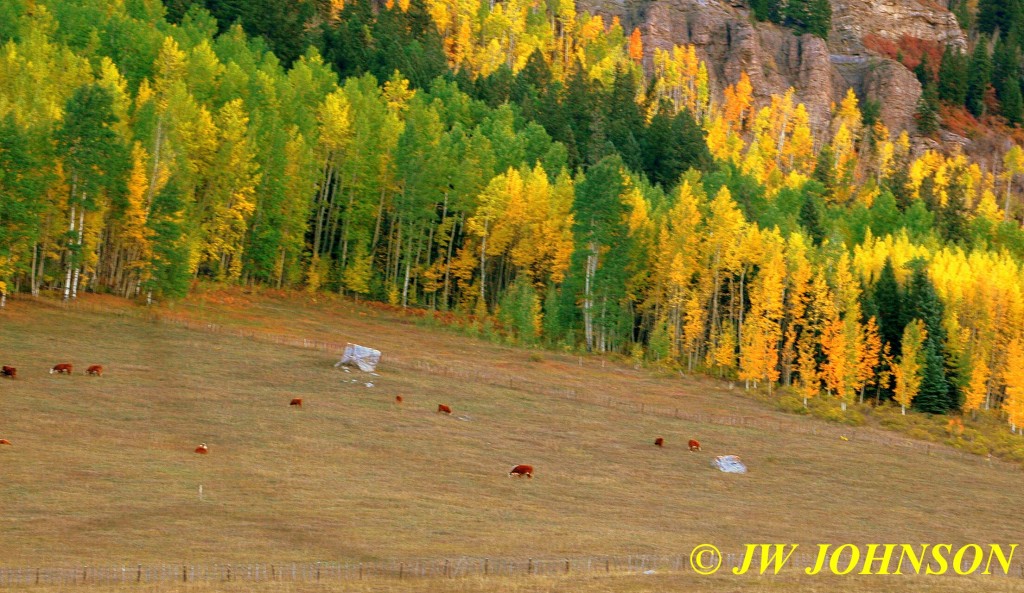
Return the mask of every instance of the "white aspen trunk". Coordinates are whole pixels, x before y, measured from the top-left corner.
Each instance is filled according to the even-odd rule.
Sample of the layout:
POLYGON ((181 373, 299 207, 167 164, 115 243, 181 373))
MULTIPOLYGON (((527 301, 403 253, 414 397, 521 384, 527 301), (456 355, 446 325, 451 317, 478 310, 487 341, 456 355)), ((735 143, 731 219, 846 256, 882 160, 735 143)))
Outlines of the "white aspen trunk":
POLYGON ((592 351, 594 343, 593 318, 593 300, 592 287, 593 277, 596 272, 597 262, 597 247, 595 243, 591 242, 585 269, 584 306, 585 340, 588 351, 592 351))
POLYGON ((36 266, 37 268, 38 250, 38 242, 34 242, 32 252, 32 258, 30 282, 30 292, 33 297, 38 296, 37 275, 36 266))
MULTIPOLYGON (((66 301, 70 298, 70 293, 72 273, 73 263, 73 251, 70 247, 74 244, 69 240, 69 248, 68 260, 66 268, 64 287, 63 296, 63 300, 66 301)), ((76 207, 72 203, 70 213, 69 233, 73 233, 75 229, 75 223, 76 207)))
MULTIPOLYGON (((73 279, 71 283, 71 299, 77 299, 78 286, 82 270, 81 262, 78 262, 74 267, 73 279)), ((79 211, 79 219, 77 240, 80 256, 83 243, 83 234, 85 207, 84 206, 79 211)))
POLYGON ((151 206, 157 182, 160 159, 160 150, 162 143, 162 130, 163 114, 158 119, 154 137, 153 158, 152 167, 149 185, 147 189, 146 202, 147 212, 151 206))
MULTIPOLYGON (((406 263, 403 281, 402 307, 406 309, 408 302, 408 291, 410 279, 412 258, 412 251, 413 233, 410 232, 408 242, 408 249, 406 257, 406 263)), ((417 227, 417 233, 419 230, 417 227)))
POLYGON ((0 309, 1 309, 5 308, 6 304, 7 296, 6 291, 2 291, 1 293, 0 291, 0 309))
POLYGON ((377 213, 374 233, 371 245, 370 253, 374 253, 376 251, 377 245, 380 235, 383 211, 385 203, 386 191, 386 184, 382 184, 379 200, 377 213))
POLYGON ((443 301, 444 309, 448 310, 450 279, 451 261, 453 254, 453 250, 454 240, 459 221, 458 212, 453 223, 451 232, 448 240, 447 255, 445 265, 445 269, 443 291, 443 301))
POLYGON ((906 407, 905 405, 901 405, 901 411, 902 415, 906 415, 906 407))
POLYGON ((277 281, 276 285, 279 290, 282 287, 283 283, 284 268, 285 262, 285 257, 286 255, 285 250, 282 246, 280 249, 280 255, 278 268, 277 281))
POLYGON ((1007 184, 1004 202, 1004 221, 1009 219, 1008 215, 1010 198, 1011 193, 1012 175, 1007 171, 1007 184))
POLYGON ((484 224, 484 231, 482 239, 480 254, 480 293, 479 297, 482 304, 486 309, 485 292, 485 277, 486 249, 489 221, 485 219, 484 224))

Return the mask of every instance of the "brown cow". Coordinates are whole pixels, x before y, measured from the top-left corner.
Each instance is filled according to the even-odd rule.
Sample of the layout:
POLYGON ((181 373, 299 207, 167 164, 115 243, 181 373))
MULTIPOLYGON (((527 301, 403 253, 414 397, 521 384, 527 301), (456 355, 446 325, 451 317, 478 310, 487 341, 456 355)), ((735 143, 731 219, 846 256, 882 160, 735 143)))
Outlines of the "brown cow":
POLYGON ((86 373, 88 375, 102 376, 103 370, 102 365, 92 365, 87 368, 86 373))
POLYGON ((303 399, 301 398, 292 398, 290 402, 289 406, 296 406, 301 408, 303 404, 303 399))
POLYGON ((208 448, 206 444, 202 443, 195 449, 195 453, 200 454, 207 454, 208 452, 208 448))
POLYGON ((663 447, 664 443, 664 439, 661 437, 657 437, 654 442, 655 445, 659 447, 663 447))
POLYGON ((533 467, 530 465, 520 464, 512 468, 508 474, 510 478, 514 476, 518 477, 525 476, 532 479, 533 475, 533 467))
POLYGON ((74 366, 70 363, 61 363, 56 365, 49 370, 50 374, 66 374, 71 375, 74 366))
POLYGON ((452 408, 447 405, 443 404, 439 404, 438 407, 438 413, 452 414, 452 408))
POLYGON ((402 404, 403 400, 403 397, 400 395, 396 395, 395 399, 395 403, 398 404, 402 404))
POLYGON ((697 451, 701 451, 701 447, 700 442, 694 439, 690 439, 688 443, 689 451, 693 452, 697 451))
POLYGON ((12 445, 12 444, 9 440, 5 439, 0 439, 0 445, 12 445))
POLYGON ((7 377, 12 379, 16 378, 16 372, 17 372, 15 367, 7 366, 2 366, 2 369, 0 369, 0 376, 7 377))

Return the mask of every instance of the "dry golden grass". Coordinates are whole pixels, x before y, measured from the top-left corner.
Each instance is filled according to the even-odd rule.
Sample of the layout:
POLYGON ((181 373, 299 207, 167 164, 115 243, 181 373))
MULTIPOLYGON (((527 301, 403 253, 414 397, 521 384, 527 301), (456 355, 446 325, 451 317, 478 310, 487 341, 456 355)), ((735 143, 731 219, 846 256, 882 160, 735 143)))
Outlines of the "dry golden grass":
MULTIPOLYGON (((165 313, 272 333, 370 345, 385 352, 378 377, 334 369, 335 354, 173 327, 109 300, 91 296, 79 310, 15 300, 0 315, 0 363, 18 366, 18 380, 0 380, 0 436, 15 444, 0 449, 0 566, 82 566, 92 564, 351 561, 468 556, 528 557, 682 553, 705 541, 736 552, 745 543, 1017 543, 1024 523, 1017 511, 1021 471, 1002 463, 889 450, 862 441, 787 432, 784 427, 820 421, 778 414, 712 380, 660 376, 598 359, 545 353, 539 363, 526 352, 414 325, 409 320, 339 301, 300 304, 284 299, 236 295, 202 295, 165 313), (585 396, 776 420, 783 430, 704 425, 574 401, 551 394, 564 387, 585 396), (711 456, 738 453, 752 468, 747 476, 724 475, 709 467, 711 456), (505 474, 516 462, 535 465, 536 479, 509 479, 505 474), (76 364, 73 377, 46 374, 57 361, 76 364), (83 376, 87 364, 104 364, 104 377, 83 376), (686 452, 687 438, 700 438, 704 453, 686 452), (455 408, 453 418, 434 412, 441 401, 455 408), (207 457, 191 452, 200 441, 211 446, 207 457), (302 410, 287 406, 292 396, 305 399, 302 410), (667 438, 664 450, 652 446, 655 435, 667 438)), ((734 591, 1023 590, 1015 579, 906 578, 897 582, 849 578, 769 579, 656 575, 650 576, 438 580, 344 584, 344 588, 287 583, 162 585, 160 591, 622 591, 734 591)))

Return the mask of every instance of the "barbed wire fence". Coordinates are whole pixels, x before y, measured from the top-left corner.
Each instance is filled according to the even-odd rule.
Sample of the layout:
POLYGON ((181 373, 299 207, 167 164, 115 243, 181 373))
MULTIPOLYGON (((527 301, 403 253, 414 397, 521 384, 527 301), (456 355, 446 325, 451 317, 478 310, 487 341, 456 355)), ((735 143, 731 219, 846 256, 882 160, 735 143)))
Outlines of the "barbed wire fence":
MULTIPOLYGON (((764 564, 757 554, 748 565, 744 552, 732 552, 703 557, 696 571, 689 555, 588 556, 557 558, 507 558, 467 557, 359 562, 312 562, 126 565, 104 565, 54 568, 0 567, 0 588, 16 589, 34 586, 107 586, 136 583, 146 585, 177 583, 346 582, 365 580, 399 580, 479 577, 592 576, 600 574, 623 575, 686 574, 705 575, 709 566, 717 565, 715 573, 730 574, 735 570, 751 576, 787 577, 801 575, 818 564, 817 552, 792 553, 777 572, 774 561, 764 564)), ((1024 563, 1011 561, 1007 572, 996 564, 986 568, 986 576, 1024 578, 1024 563)), ((903 574, 912 574, 913 565, 896 554, 887 563, 889 571, 901 570, 903 574)), ((860 570, 859 560, 851 561, 848 553, 837 562, 840 571, 849 570, 853 574, 860 570)), ((868 569, 880 570, 883 566, 877 561, 868 569)), ((827 564, 822 574, 831 574, 827 564)))

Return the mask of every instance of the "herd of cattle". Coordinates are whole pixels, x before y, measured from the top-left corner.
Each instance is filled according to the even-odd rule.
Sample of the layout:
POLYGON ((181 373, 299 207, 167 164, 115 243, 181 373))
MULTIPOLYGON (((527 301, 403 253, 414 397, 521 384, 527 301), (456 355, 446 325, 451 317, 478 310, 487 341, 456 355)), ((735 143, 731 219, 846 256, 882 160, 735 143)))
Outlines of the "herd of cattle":
MULTIPOLYGON (((66 374, 71 375, 73 371, 73 365, 70 363, 59 363, 50 368, 49 374, 66 374)), ((0 377, 15 379, 17 378, 17 368, 12 366, 4 365, 0 368, 0 377)), ((102 376, 103 372, 103 366, 98 364, 89 366, 85 371, 85 375, 102 376)), ((0 438, 0 445, 12 445, 12 442, 7 439, 0 438)))
MULTIPOLYGON (((524 476, 532 479, 534 471, 533 465, 523 464, 519 464, 512 468, 507 475, 510 477, 520 477, 524 476)), ((698 452, 702 450, 699 441, 691 438, 688 442, 688 448, 690 452, 698 452)), ((444 404, 438 404, 437 412, 449 415, 453 413, 451 406, 444 404)), ((664 447, 665 443, 665 438, 658 436, 653 443, 660 448, 664 447)), ((400 405, 403 401, 402 395, 396 395, 395 399, 395 403, 400 405)))
MULTIPOLYGON (((508 477, 526 477, 532 479, 534 472, 533 466, 526 464, 518 464, 508 472, 508 477)), ((49 374, 64 374, 71 375, 73 371, 73 365, 69 363, 59 363, 50 368, 49 374)), ((17 375, 17 368, 4 365, 0 370, 0 377, 15 379, 17 375)), ((85 374, 95 376, 103 376, 103 365, 93 364, 86 369, 85 374)), ((692 452, 700 452, 701 448, 700 442, 691 438, 688 442, 688 449, 692 452)), ((444 404, 438 404, 437 412, 449 415, 453 413, 451 406, 444 404)), ((209 448, 206 443, 202 443, 194 449, 196 454, 208 454, 209 448)), ((289 405, 302 408, 303 398, 291 398, 289 405)), ((665 446, 665 439, 659 436, 654 441, 654 445, 660 448, 665 446)), ((402 395, 395 395, 395 404, 400 406, 403 402, 402 395)), ((12 445, 9 440, 0 438, 0 445, 12 445)))
MULTIPOLYGON (((58 363, 49 369, 49 374, 66 374, 71 375, 73 371, 73 363, 58 363)), ((12 366, 3 365, 0 369, 0 377, 15 379, 17 376, 17 369, 12 366)), ((103 370, 103 365, 94 364, 89 366, 85 371, 85 375, 102 376, 103 370)))

